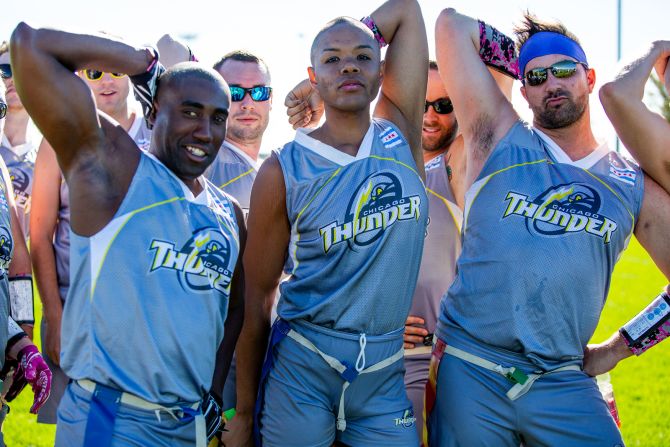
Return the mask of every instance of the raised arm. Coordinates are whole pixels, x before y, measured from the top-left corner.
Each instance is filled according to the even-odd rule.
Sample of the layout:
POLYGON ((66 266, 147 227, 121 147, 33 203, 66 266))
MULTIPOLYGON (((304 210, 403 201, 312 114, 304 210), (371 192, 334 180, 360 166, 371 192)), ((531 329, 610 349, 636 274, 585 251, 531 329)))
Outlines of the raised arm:
POLYGON ((244 323, 237 347, 237 370, 245 373, 237 374, 237 412, 229 427, 229 432, 224 434, 225 445, 232 447, 253 445, 251 438, 253 422, 253 412, 260 380, 261 369, 268 341, 271 310, 287 253, 290 233, 289 224, 285 206, 286 194, 282 171, 277 159, 273 154, 263 164, 253 185, 248 223, 248 234, 247 245, 244 257, 245 281, 245 302, 244 323))
MULTIPOLYGON (((460 129, 463 134, 468 154, 468 178, 476 177, 491 151, 499 141, 519 118, 509 101, 502 92, 480 56, 480 23, 476 20, 458 13, 452 9, 445 9, 437 19, 435 32, 436 40, 436 54, 440 75, 453 103, 460 129)), ((505 42, 508 51, 514 52, 511 40, 489 27, 484 29, 484 38, 495 36, 505 42)), ((495 42, 497 47, 502 42, 495 42)))
POLYGON ((57 365, 59 364, 60 342, 60 331, 62 312, 62 305, 57 278, 56 261, 53 245, 54 234, 57 223, 61 177, 54 151, 43 138, 35 164, 30 220, 31 236, 31 255, 36 283, 43 308, 43 317, 47 322, 47 330, 46 343, 42 348, 43 352, 57 365))
POLYGON ((623 143, 637 159, 644 170, 658 182, 666 191, 670 191, 670 124, 660 115, 648 109, 643 102, 644 88, 655 65, 659 78, 663 80, 670 55, 670 41, 656 41, 640 58, 625 66, 614 81, 607 83, 601 88, 599 96, 607 114, 623 143))
POLYGON ((107 37, 74 34, 50 29, 34 29, 21 22, 12 34, 11 43, 12 65, 16 87, 26 109, 57 153, 62 167, 66 175, 72 159, 80 151, 91 151, 101 146, 104 139, 91 91, 74 72, 87 68, 131 74, 143 72, 152 60, 150 54, 142 48, 136 48, 107 37))
POLYGON ((428 72, 428 47, 424 22, 420 6, 416 0, 389 0, 372 13, 371 17, 377 26, 381 35, 388 44, 383 71, 384 76, 378 101, 374 112, 375 116, 385 118, 396 124, 407 138, 419 171, 423 173, 423 158, 421 144, 421 130, 428 72))

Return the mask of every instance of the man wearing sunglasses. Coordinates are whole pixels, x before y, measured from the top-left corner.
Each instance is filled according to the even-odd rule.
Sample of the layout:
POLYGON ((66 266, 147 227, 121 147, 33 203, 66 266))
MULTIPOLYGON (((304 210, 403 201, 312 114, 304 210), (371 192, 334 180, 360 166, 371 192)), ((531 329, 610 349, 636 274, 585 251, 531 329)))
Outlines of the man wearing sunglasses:
POLYGON ((224 363, 224 377, 238 335, 242 295, 238 254, 242 253, 245 236, 242 209, 201 175, 213 160, 225 136, 230 96, 226 83, 217 72, 193 62, 178 64, 157 77, 158 57, 156 50, 131 46, 109 37, 75 34, 46 29, 33 29, 21 22, 14 32, 10 43, 16 86, 25 106, 52 145, 69 186, 71 218, 71 283, 62 318, 61 367, 71 379, 58 411, 56 446, 91 446, 123 444, 173 446, 205 446, 206 440, 202 397, 209 391, 216 361, 224 363), (120 125, 96 110, 87 85, 72 72, 94 66, 106 72, 146 76, 156 79, 150 122, 154 125, 150 150, 143 152, 120 125))
POLYGON ((0 154, 8 168, 12 181, 17 208, 19 215, 21 228, 27 240, 29 237, 29 221, 30 215, 34 168, 36 156, 42 140, 42 136, 32 122, 19 97, 14 86, 8 44, 4 41, 0 46, 0 75, 7 91, 7 115, 4 135, 0 143, 0 154))
POLYGON ((670 274, 670 245, 666 234, 669 221, 670 198, 634 164, 597 142, 590 127, 589 100, 596 78, 576 37, 561 24, 543 22, 528 13, 517 29, 519 56, 516 60, 514 42, 494 28, 448 9, 442 12, 436 24, 436 48, 440 74, 451 97, 465 141, 469 187, 464 215, 462 252, 457 264, 457 277, 442 301, 430 376, 436 387, 427 389, 426 402, 430 401, 429 438, 431 446, 474 445, 560 445, 583 446, 623 445, 622 438, 593 379, 581 370, 585 349, 595 329, 608 292, 612 270, 633 232, 666 276, 670 274), (520 121, 509 100, 498 89, 486 65, 522 78, 522 92, 533 112, 533 128, 520 121))
POLYGON ((267 128, 272 104, 272 93, 270 72, 265 62, 253 54, 242 51, 234 51, 227 54, 213 66, 229 84, 231 92, 230 114, 228 120, 226 138, 213 164, 208 168, 206 175, 213 183, 237 199, 246 215, 249 209, 251 189, 260 165, 258 158, 264 133, 267 128))

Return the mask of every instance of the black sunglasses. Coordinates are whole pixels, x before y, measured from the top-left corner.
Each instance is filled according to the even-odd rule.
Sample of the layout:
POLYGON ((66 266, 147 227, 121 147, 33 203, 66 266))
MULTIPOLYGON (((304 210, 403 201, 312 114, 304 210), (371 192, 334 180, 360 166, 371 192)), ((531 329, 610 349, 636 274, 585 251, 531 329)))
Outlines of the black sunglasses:
POLYGON ((0 64, 0 77, 3 79, 7 79, 12 77, 12 73, 11 66, 10 64, 0 64))
POLYGON ((262 101, 266 101, 270 99, 272 88, 268 86, 257 86, 250 88, 246 88, 234 85, 229 86, 231 94, 231 98, 233 102, 238 102, 243 100, 245 95, 248 93, 253 101, 259 102, 262 101))
POLYGON ((548 77, 548 72, 551 71, 552 75, 557 78, 568 78, 572 76, 576 73, 578 64, 583 65, 587 70, 588 68, 587 64, 570 60, 562 60, 548 67, 539 67, 531 69, 525 74, 525 81, 531 86, 536 86, 540 85, 546 81, 548 77))
POLYGON ((424 113, 427 113, 430 106, 432 106, 436 113, 441 114, 448 114, 453 112, 453 105, 450 99, 444 98, 440 98, 434 101, 425 101, 424 113))
POLYGON ((5 118, 7 111, 7 104, 3 102, 0 102, 0 119, 1 119, 5 118))

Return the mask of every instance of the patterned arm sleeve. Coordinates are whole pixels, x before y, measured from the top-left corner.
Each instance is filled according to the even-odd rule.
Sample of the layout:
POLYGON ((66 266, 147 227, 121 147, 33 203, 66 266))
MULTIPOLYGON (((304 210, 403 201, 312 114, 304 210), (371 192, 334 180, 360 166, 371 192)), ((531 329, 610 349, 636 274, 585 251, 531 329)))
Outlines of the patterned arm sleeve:
POLYGON ((158 61, 158 50, 152 49, 155 55, 154 60, 146 72, 136 75, 130 77, 133 87, 134 96, 141 105, 144 117, 148 128, 152 128, 149 119, 153 110, 153 100, 156 92, 157 82, 159 78, 166 70, 164 66, 158 61))
POLYGON ((480 40, 480 50, 479 52, 481 60, 487 65, 515 79, 520 79, 518 57, 515 44, 513 40, 493 27, 480 20, 479 22, 480 40))

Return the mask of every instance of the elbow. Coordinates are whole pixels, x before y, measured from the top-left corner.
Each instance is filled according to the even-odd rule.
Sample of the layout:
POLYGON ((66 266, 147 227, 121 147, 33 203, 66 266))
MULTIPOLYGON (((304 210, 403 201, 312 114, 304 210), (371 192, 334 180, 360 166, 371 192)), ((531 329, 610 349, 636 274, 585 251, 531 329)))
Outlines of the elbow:
POLYGON ((599 98, 606 112, 609 113, 611 112, 613 107, 621 100, 621 92, 617 86, 616 81, 610 81, 602 86, 599 91, 599 98))
POLYGON ((25 22, 20 22, 16 27, 12 33, 10 40, 10 53, 14 55, 20 54, 22 50, 30 46, 35 34, 36 34, 36 30, 31 27, 25 22))
POLYGON ((462 16, 453 8, 445 8, 439 15, 436 21, 435 30, 436 44, 450 38, 451 33, 458 32, 457 30, 462 22, 462 16))

